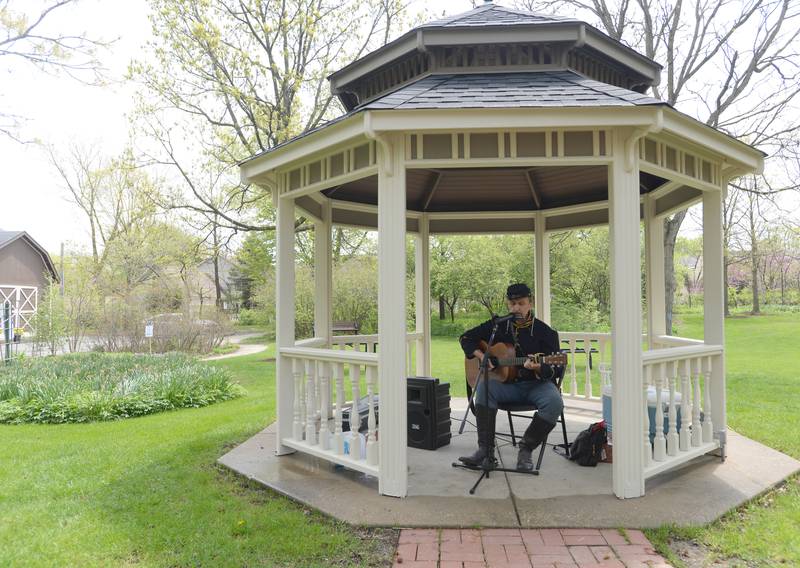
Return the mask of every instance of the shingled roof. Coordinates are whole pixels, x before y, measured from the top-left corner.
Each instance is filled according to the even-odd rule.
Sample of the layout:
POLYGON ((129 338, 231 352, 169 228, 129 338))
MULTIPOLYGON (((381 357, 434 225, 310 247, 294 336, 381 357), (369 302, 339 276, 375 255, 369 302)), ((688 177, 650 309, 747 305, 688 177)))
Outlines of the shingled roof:
POLYGON ((428 22, 420 26, 421 28, 438 27, 459 27, 497 25, 518 25, 548 23, 577 22, 578 20, 551 15, 541 14, 527 11, 511 9, 503 6, 487 3, 470 11, 452 16, 428 22))
POLYGON ((560 71, 517 73, 495 73, 460 75, 450 74, 427 76, 362 106, 357 110, 448 108, 465 108, 576 107, 666 105, 663 101, 629 90, 592 80, 571 71, 560 71))

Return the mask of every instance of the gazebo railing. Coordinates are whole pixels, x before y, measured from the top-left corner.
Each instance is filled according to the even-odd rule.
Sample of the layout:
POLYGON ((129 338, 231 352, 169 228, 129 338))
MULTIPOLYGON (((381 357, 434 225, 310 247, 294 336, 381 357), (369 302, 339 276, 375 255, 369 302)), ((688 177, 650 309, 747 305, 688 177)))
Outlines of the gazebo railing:
POLYGON ((592 372, 595 366, 599 369, 608 360, 607 351, 611 344, 611 333, 573 332, 561 332, 559 334, 562 344, 562 351, 568 354, 568 361, 564 379, 562 383, 562 395, 567 398, 579 399, 600 400, 600 396, 593 391, 592 378, 592 372), (583 377, 579 380, 577 363, 582 358, 584 362, 583 377))
MULTIPOLYGON (((280 443, 294 449, 349 468, 376 476, 379 472, 379 458, 377 416, 375 411, 378 392, 378 354, 298 346, 280 349, 281 356, 290 359, 293 379, 293 416, 291 437, 284 437, 280 443), (361 421, 358 407, 360 401, 365 394, 368 408, 368 427, 365 435, 358 432, 361 421), (343 432, 343 413, 350 407, 349 432, 343 432), (366 379, 366 392, 362 394, 361 377, 366 379), (348 394, 345 389, 346 379, 350 382, 348 394)), ((304 340, 306 344, 315 340, 304 340)))
POLYGON ((642 406, 644 414, 643 446, 644 450, 644 474, 647 478, 678 466, 688 461, 718 448, 719 442, 713 435, 711 372, 714 366, 722 364, 723 346, 703 344, 681 338, 672 338, 662 344, 690 341, 694 344, 645 351, 642 357, 642 406))
MULTIPOLYGON (((369 335, 347 335, 333 336, 331 339, 331 348, 344 350, 349 346, 355 351, 363 351, 367 353, 377 353, 379 343, 378 334, 371 334, 369 335)), ((415 350, 422 349, 423 334, 420 332, 409 332, 406 336, 406 375, 409 376, 422 374, 416 367, 415 350)))

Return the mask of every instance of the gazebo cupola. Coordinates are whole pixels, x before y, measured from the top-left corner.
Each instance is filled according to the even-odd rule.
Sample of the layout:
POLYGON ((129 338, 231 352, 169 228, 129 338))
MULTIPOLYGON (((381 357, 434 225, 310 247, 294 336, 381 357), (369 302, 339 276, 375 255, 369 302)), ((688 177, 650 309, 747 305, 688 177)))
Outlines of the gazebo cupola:
POLYGON ((432 73, 462 74, 467 73, 539 71, 568 69, 606 84, 641 93, 659 82, 661 66, 579 20, 514 11, 489 2, 471 12, 427 23, 407 33, 400 38, 330 75, 331 90, 340 100, 346 110, 350 111, 402 86, 432 73))
MULTIPOLYGON (((550 321, 549 231, 607 224, 610 233, 612 333, 561 330, 571 352, 592 342, 611 365, 614 426, 613 492, 621 498, 644 495, 645 480, 725 445, 725 381, 723 357, 722 195, 730 177, 762 168, 764 154, 644 94, 659 78, 660 66, 583 22, 514 10, 488 3, 466 13, 425 24, 329 76, 332 89, 348 111, 343 116, 240 164, 242 180, 270 188, 277 205, 277 452, 301 451, 378 477, 380 493, 403 497, 409 492, 406 446, 406 374, 431 374, 428 240, 431 233, 472 233, 527 232, 535 234, 535 297, 537 318, 550 321), (664 310, 663 216, 702 201, 704 228, 705 342, 666 337, 664 310), (376 336, 333 337, 331 331, 331 226, 335 224, 377 229, 379 245, 379 332, 376 336), (315 338, 296 343, 294 332, 294 221, 297 207, 315 222, 315 338), (345 377, 365 376, 368 396, 380 392, 380 437, 374 415, 362 453, 359 444, 344 444, 340 414, 345 400, 362 396, 357 380, 345 394, 345 377), (416 331, 407 334, 405 295, 405 233, 416 236, 416 331), (680 391, 680 420, 670 412, 668 432, 650 426, 647 397, 676 400, 680 391), (643 352, 639 225, 644 222, 648 351, 643 352), (364 353, 336 349, 348 342, 380 347, 364 353)), ((564 396, 594 400, 589 370, 579 379, 573 365, 564 396)))

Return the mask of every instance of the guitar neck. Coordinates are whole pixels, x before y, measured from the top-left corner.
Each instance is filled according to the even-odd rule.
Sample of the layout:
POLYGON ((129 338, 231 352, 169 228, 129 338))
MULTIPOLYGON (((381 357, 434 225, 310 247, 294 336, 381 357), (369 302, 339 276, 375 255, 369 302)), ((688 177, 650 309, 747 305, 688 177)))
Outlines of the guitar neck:
POLYGON ((501 366, 518 366, 525 365, 523 364, 530 359, 527 357, 517 357, 515 358, 499 358, 497 363, 501 366))

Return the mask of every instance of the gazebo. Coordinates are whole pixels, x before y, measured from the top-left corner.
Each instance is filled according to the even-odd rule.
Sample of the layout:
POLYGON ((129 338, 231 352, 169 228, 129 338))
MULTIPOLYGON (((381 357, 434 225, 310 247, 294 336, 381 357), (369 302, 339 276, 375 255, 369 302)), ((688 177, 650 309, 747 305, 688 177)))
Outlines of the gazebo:
MULTIPOLYGON (((725 452, 726 422, 723 316, 722 200, 729 179, 763 167, 763 153, 685 115, 644 93, 659 81, 661 66, 581 21, 514 10, 488 3, 469 12, 424 24, 329 76, 330 86, 347 110, 345 115, 240 164, 242 181, 270 188, 277 208, 277 454, 300 452, 377 477, 381 495, 407 496, 407 376, 431 374, 428 235, 523 232, 535 233, 535 305, 537 318, 550 321, 548 232, 606 224, 610 231, 612 330, 609 334, 586 331, 561 332, 572 353, 594 344, 610 373, 614 444, 613 493, 620 498, 644 496, 646 480, 709 452, 725 452), (378 230, 379 330, 375 336, 333 336, 331 316, 331 228, 334 224, 378 230), (703 203, 704 341, 666 335, 663 217, 696 203, 703 203), (298 342, 295 337, 294 219, 298 208, 315 222, 315 338, 298 342), (342 431, 343 409, 366 394, 370 400, 379 395, 378 415, 369 403, 369 431, 363 442, 342 431), (405 300, 406 234, 415 238, 416 330, 408 333, 405 300), (643 223, 645 240, 646 317, 641 303, 640 233, 643 223), (366 352, 344 349, 344 345, 367 344, 366 352), (667 408, 665 429, 660 414, 647 408, 667 408)), ((565 398, 598 399, 588 370, 580 377, 572 365, 565 381, 565 398)))

